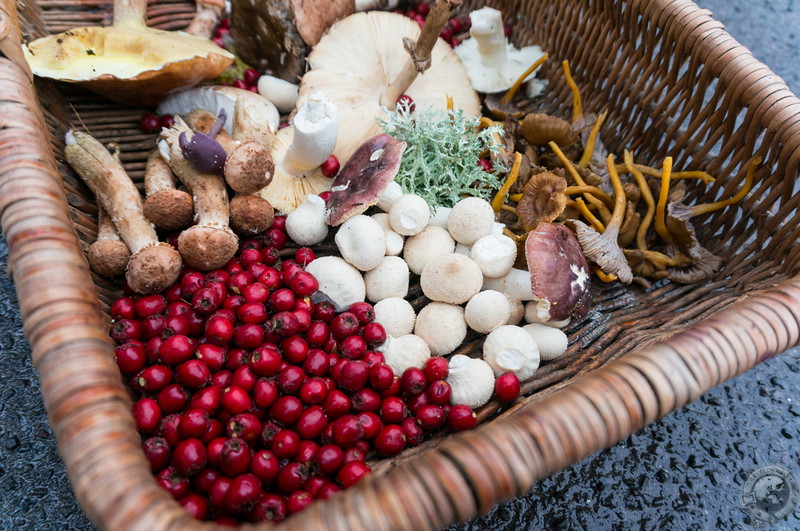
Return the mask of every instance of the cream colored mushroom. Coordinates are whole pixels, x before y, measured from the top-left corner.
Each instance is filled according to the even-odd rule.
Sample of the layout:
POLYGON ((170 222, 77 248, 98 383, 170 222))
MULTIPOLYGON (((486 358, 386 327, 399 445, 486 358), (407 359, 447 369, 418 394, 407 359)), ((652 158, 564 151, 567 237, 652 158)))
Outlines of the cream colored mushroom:
POLYGON ((324 200, 319 196, 315 194, 308 194, 302 203, 293 211, 286 216, 285 228, 288 235, 296 244, 303 246, 311 246, 319 244, 327 237, 328 231, 328 226, 326 222, 326 209, 324 200))
POLYGON ((455 354, 449 360, 447 382, 451 387, 451 403, 455 405, 464 404, 475 410, 488 402, 494 391, 495 376, 492 367, 481 359, 473 358, 460 354, 455 354))
POLYGON ((466 305, 464 314, 467 325, 476 332, 483 334, 487 334, 499 327, 507 324, 511 315, 511 308, 509 300, 505 295, 497 291, 491 290, 479 292, 470 299, 466 305))
POLYGON ((483 358, 493 369, 495 376, 499 376, 507 372, 514 372, 520 381, 524 381, 530 379, 538 368, 540 360, 540 356, 538 347, 532 336, 520 326, 505 325, 494 330, 487 336, 483 346, 483 358))
POLYGON ((390 181, 378 199, 377 206, 384 212, 388 213, 395 201, 404 194, 402 187, 396 181, 390 181))
POLYGON ((521 327, 533 337, 538 347, 541 359, 547 361, 553 360, 559 358, 566 352, 568 345, 568 337, 561 329, 537 323, 532 323, 521 327))
POLYGON ((388 214, 383 212, 370 216, 383 228, 386 239, 386 255, 391 256, 397 256, 403 251, 405 240, 403 236, 395 232, 391 227, 388 214))
POLYGON ((317 280, 319 284, 319 290, 332 300, 340 312, 349 307, 356 302, 361 302, 365 300, 365 285, 361 272, 341 258, 336 256, 326 256, 315 259, 306 266, 306 271, 312 274, 317 280))
POLYGON ((466 336, 467 330, 467 324, 465 320, 464 309, 457 305, 438 302, 431 302, 419 311, 415 324, 414 333, 424 339, 428 345, 433 355, 442 356, 449 354, 459 347, 466 336))
POLYGON ((430 217, 430 210, 426 201, 421 197, 415 194, 404 194, 393 202, 389 212, 389 221, 392 228, 399 234, 406 236, 412 236, 423 231, 428 224, 430 217))
POLYGON ((401 298, 407 296, 409 285, 409 269, 407 264, 402 258, 395 256, 385 256, 377 266, 364 274, 364 279, 366 287, 366 296, 369 301, 377 302, 389 298, 401 298))
POLYGON ((516 298, 508 297, 510 312, 509 318, 506 324, 513 325, 518 325, 525 315, 526 308, 524 303, 520 300, 516 298))
POLYGON ((271 75, 263 75, 258 80, 257 87, 260 94, 271 101, 280 113, 285 114, 289 114, 296 106, 298 94, 298 85, 271 75))
POLYGON ((509 237, 503 234, 490 234, 480 238, 472 245, 469 256, 479 267, 485 277, 495 278, 500 277, 506 274, 512 269, 516 259, 517 253, 517 247, 515 242, 509 237))
POLYGON ((392 297, 381 300, 374 305, 375 321, 383 325, 387 336, 397 337, 412 333, 415 324, 416 314, 412 306, 407 300, 397 297, 392 297))
POLYGON ((452 208, 448 207, 440 206, 436 207, 429 221, 429 225, 437 226, 442 228, 447 229, 447 225, 448 221, 452 208))
POLYGON ((455 242, 448 232, 448 231, 440 227, 430 225, 421 232, 408 238, 405 243, 403 250, 403 257, 408 264, 409 270, 415 274, 420 275, 427 264, 434 259, 454 252, 455 242))
POLYGON ((365 215, 357 215, 344 222, 339 228, 334 238, 336 244, 343 258, 349 263, 361 271, 370 271, 380 264, 385 255, 386 247, 386 237, 384 231, 376 221, 365 215))
POLYGON ((510 298, 514 298, 523 301, 530 301, 535 299, 531 285, 530 273, 524 270, 513 268, 503 276, 495 278, 484 277, 483 282, 483 289, 486 290, 490 289, 499 291, 505 294, 510 298))
POLYGON ((462 255, 453 253, 433 259, 426 265, 421 274, 420 283, 424 294, 433 301, 461 304, 466 302, 473 296, 480 291, 483 280, 483 276, 475 262, 462 255))
POLYGON ((458 243, 470 246, 480 238, 491 233, 495 220, 495 214, 489 202, 481 198, 475 197, 466 197, 455 204, 448 219, 447 229, 458 243))
POLYGON ((419 336, 412 334, 409 334, 397 337, 393 337, 389 336, 384 344, 380 348, 384 356, 385 363, 391 367, 397 376, 401 375, 410 367, 421 368, 425 362, 431 355, 430 349, 425 341, 419 336))

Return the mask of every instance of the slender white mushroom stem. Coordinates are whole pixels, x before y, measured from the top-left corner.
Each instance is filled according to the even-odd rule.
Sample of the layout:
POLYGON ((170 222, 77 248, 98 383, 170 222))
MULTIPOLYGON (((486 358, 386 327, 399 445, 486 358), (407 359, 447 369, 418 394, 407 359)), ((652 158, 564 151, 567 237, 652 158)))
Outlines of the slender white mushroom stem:
POLYGON ((389 85, 381 97, 380 104, 390 109, 395 109, 397 100, 411 85, 418 75, 428 69, 431 63, 431 51, 436 43, 440 33, 447 21, 451 18, 457 7, 461 4, 461 0, 436 0, 427 17, 417 41, 406 38, 403 43, 410 57, 403 69, 389 85))
POLYGON ((299 173, 315 169, 321 165, 332 153, 336 143, 338 127, 338 108, 322 92, 318 91, 311 94, 298 111, 293 120, 294 132, 292 143, 285 156, 283 162, 285 168, 292 173, 299 173))
POLYGON ((503 29, 502 12, 492 9, 482 9, 473 12, 470 17, 471 21, 470 36, 475 39, 482 63, 487 66, 496 68, 507 61, 507 41, 503 29))

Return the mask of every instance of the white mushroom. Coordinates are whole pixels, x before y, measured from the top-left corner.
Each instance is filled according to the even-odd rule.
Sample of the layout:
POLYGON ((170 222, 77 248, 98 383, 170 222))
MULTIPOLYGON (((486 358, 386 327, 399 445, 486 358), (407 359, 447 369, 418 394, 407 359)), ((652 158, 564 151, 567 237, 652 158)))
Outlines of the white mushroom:
POLYGON ((344 222, 339 228, 334 238, 336 244, 343 258, 352 265, 362 271, 368 271, 377 267, 385 256, 386 248, 386 236, 380 225, 367 215, 357 215, 344 222))
POLYGON ((499 291, 505 294, 510 298, 514 298, 524 301, 530 301, 535 299, 531 285, 530 273, 524 270, 512 268, 508 273, 500 277, 494 278, 485 277, 483 280, 483 290, 491 289, 499 291))
POLYGON ((385 254, 389 256, 398 256, 403 250, 405 240, 403 236, 395 232, 391 227, 389 221, 389 215, 383 212, 370 216, 383 228, 386 239, 386 250, 385 254))
POLYGON ((396 199, 389 210, 389 219, 391 227, 398 233, 405 236, 411 236, 419 233, 427 226, 430 218, 430 210, 426 201, 421 197, 415 194, 404 194, 396 199))
POLYGON ((397 199, 403 195, 403 189, 396 181, 390 181, 378 199, 377 206, 383 211, 388 213, 391 207, 397 199))
POLYGON ((341 311, 356 302, 363 302, 365 298, 365 286, 363 278, 360 272, 341 258, 334 256, 325 256, 314 260, 306 266, 306 271, 315 276, 319 284, 319 290, 330 298, 341 311))
POLYGON ((520 381, 524 381, 532 377, 539 365, 540 357, 538 346, 531 335, 521 327, 509 325, 505 325, 494 330, 487 336, 483 346, 483 359, 493 368, 495 376, 499 376, 507 372, 514 372, 520 381))
POLYGON ((412 334, 408 334, 397 337, 393 337, 389 336, 384 344, 380 348, 384 356, 385 363, 391 367, 397 376, 402 375, 409 367, 422 368, 425 362, 431 355, 430 349, 425 341, 418 336, 412 334))
POLYGON ((460 354, 456 354, 449 359, 447 381, 451 388, 451 404, 456 405, 463 404, 476 409, 487 403, 493 394, 495 378, 493 370, 485 361, 460 354))
POLYGON ((429 221, 429 225, 438 226, 447 229, 447 225, 450 213, 453 209, 449 207, 439 206, 435 208, 429 221))
POLYGON ((487 334, 499 327, 507 324, 511 314, 511 308, 509 300, 505 295, 497 291, 491 290, 487 290, 478 293, 470 299, 465 308, 465 317, 467 325, 476 332, 483 334, 487 334))
POLYGON ((483 277, 477 265, 470 259, 460 254, 453 253, 446 255, 440 256, 432 260, 426 265, 421 274, 420 282, 424 295, 434 301, 445 302, 453 304, 461 304, 466 302, 473 296, 480 291, 483 277))
POLYGON ((425 266, 432 260, 441 256, 453 253, 455 245, 455 242, 446 229, 436 226, 430 225, 421 232, 408 238, 405 243, 403 250, 403 257, 408 264, 410 271, 417 275, 421 274, 425 266))
POLYGON ((495 214, 489 202, 481 198, 475 197, 466 197, 455 204, 448 219, 447 229, 456 241, 465 245, 470 246, 480 238, 491 233, 495 222, 495 214))
POLYGON ((509 297, 507 296, 509 304, 510 312, 509 318, 506 324, 513 325, 518 325, 525 315, 526 308, 524 303, 520 299, 509 297))
POLYGON ((366 298, 374 303, 388 298, 401 298, 407 296, 409 285, 409 269, 407 264, 402 258, 395 256, 385 256, 377 266, 364 274, 364 279, 366 287, 366 298))
POLYGON ((381 300, 374 305, 375 321, 383 325, 387 336, 398 337, 412 333, 415 324, 416 316, 414 309, 408 301, 402 298, 396 297, 392 297, 381 300))
POLYGON ((433 355, 443 356, 451 353, 461 344, 466 336, 467 328, 463 308, 457 305, 437 302, 432 302, 423 307, 417 316, 414 333, 424 339, 428 345, 433 355))
POLYGON ((537 60, 544 54, 538 46, 527 46, 518 51, 505 37, 503 27, 502 12, 489 7, 485 7, 470 13, 471 26, 470 31, 471 38, 466 40, 454 50, 465 66, 473 86, 479 92, 492 93, 506 90, 537 60))
POLYGON ((571 318, 567 318, 563 320, 557 321, 549 320, 550 312, 543 309, 543 305, 538 302, 540 301, 531 301, 526 303, 524 309, 524 318, 527 323, 536 323, 558 328, 562 328, 566 326, 571 322, 571 318))
POLYGON ((462 255, 466 257, 470 257, 471 253, 471 247, 465 245, 460 243, 457 243, 454 250, 455 253, 462 255))
POLYGON ((554 327, 536 323, 532 323, 521 327, 532 336, 538 347, 541 360, 548 361, 556 359, 560 357, 565 353, 568 346, 568 336, 561 330, 554 327))
POLYGON ((297 102, 298 90, 298 85, 271 75, 262 75, 259 79, 257 85, 259 94, 270 100, 281 114, 289 114, 295 107, 297 102))
POLYGON ((285 228, 288 235, 296 244, 303 246, 312 246, 320 243, 327 237, 328 231, 328 226, 326 222, 325 203, 323 199, 319 196, 314 194, 308 194, 302 203, 293 211, 286 216, 285 228))
POLYGON ((517 253, 517 245, 511 238, 503 234, 489 234, 478 239, 472 246, 470 250, 470 257, 479 267, 485 277, 495 278, 500 277, 506 274, 512 269, 516 259, 517 253))
POLYGON ((494 222, 492 228, 490 232, 490 234, 496 235, 504 233, 504 229, 506 225, 503 223, 498 222, 494 222))

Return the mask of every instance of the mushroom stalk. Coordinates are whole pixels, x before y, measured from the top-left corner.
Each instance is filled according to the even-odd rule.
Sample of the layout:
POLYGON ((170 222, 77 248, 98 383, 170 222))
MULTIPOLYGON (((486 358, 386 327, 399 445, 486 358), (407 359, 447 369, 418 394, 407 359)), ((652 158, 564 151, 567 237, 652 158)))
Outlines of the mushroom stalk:
POLYGON ((462 0, 436 0, 427 17, 417 41, 408 38, 404 39, 403 44, 410 56, 404 67, 398 75, 388 86, 381 97, 380 104, 391 110, 395 110, 397 100, 411 85, 419 74, 425 72, 431 65, 431 52, 445 23, 451 18, 456 9, 460 4, 462 0))
POLYGON ((169 166, 163 159, 158 151, 154 150, 149 156, 146 164, 144 181, 145 193, 146 198, 143 207, 144 215, 157 227, 164 230, 175 230, 186 226, 191 223, 194 211, 192 197, 187 193, 177 189, 177 181, 169 166))
POLYGON ((647 246, 646 235, 655 213, 655 203, 649 185, 637 166, 634 164, 632 155, 629 150, 624 150, 624 156, 625 168, 633 175, 639 187, 641 195, 647 206, 647 210, 638 228, 636 238, 637 248, 642 251, 647 251, 647 246))
POLYGON ((195 17, 186 29, 186 33, 210 39, 214 30, 225 11, 225 0, 198 0, 196 3, 196 13, 195 17))
POLYGON ((118 27, 145 27, 147 0, 115 0, 113 12, 113 26, 118 27))
POLYGON ((336 143, 338 122, 338 108, 321 92, 316 92, 311 94, 306 102, 298 111, 293 120, 294 132, 292 143, 287 152, 283 161, 286 168, 293 173, 300 173, 318 168, 333 152, 336 143))
POLYGON ((507 43, 503 28, 502 17, 501 12, 494 10, 479 10, 470 15, 471 23, 470 36, 475 39, 482 63, 486 66, 494 66, 505 63, 508 59, 507 50, 507 43))

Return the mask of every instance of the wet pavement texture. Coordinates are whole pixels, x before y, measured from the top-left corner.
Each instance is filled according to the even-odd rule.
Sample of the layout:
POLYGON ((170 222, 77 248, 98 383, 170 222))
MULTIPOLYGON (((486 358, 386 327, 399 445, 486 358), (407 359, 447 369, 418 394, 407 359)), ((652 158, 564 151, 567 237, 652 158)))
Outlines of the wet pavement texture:
MULTIPOLYGON (((676 529, 685 530, 766 528, 780 530, 800 529, 800 507, 774 524, 768 526, 745 511, 740 498, 749 472, 767 465, 780 465, 800 480, 800 347, 767 361, 751 371, 708 392, 697 401, 673 413, 606 450, 594 454, 579 463, 536 484, 529 493, 496 507, 484 516, 450 528, 454 530, 505 529, 676 529)), ((39 391, 39 383, 30 361, 30 350, 24 338, 13 285, 5 274, 0 279, 0 382, 0 529, 93 530, 75 501, 49 427, 39 391)), ((698 3, 712 11, 732 35, 783 78, 796 95, 800 91, 797 29, 800 25, 800 5, 793 0, 756 2, 708 0, 698 3)), ((7 247, 0 239, 0 270, 6 271, 7 247)))

